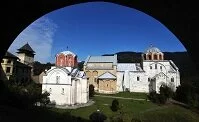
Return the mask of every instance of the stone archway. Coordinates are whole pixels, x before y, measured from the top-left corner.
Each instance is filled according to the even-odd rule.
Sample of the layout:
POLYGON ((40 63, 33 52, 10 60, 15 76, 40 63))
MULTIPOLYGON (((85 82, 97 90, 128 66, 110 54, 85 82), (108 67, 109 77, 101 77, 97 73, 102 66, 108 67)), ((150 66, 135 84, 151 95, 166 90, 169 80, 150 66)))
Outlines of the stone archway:
MULTIPOLYGON (((101 1, 110 2, 122 5, 139 10, 153 17, 159 21, 169 29, 181 42, 187 50, 191 58, 194 62, 198 70, 199 68, 199 63, 197 60, 197 52, 198 48, 197 44, 198 38, 198 29, 199 25, 198 16, 199 16, 197 12, 198 10, 197 4, 192 1, 191 2, 185 1, 147 1, 143 0, 135 1, 130 1, 120 0, 122 1, 114 0, 98 0, 101 1)), ((70 0, 47 0, 49 1, 41 0, 36 0, 20 1, 22 2, 9 0, 1 4, 4 8, 1 7, 2 17, 1 22, 4 26, 1 27, 2 33, 1 39, 2 41, 0 51, 0 58, 1 60, 7 50, 14 40, 19 34, 21 32, 34 21, 44 15, 48 13, 63 7, 80 3, 87 2, 91 2, 96 0, 84 0, 80 1, 70 0)))

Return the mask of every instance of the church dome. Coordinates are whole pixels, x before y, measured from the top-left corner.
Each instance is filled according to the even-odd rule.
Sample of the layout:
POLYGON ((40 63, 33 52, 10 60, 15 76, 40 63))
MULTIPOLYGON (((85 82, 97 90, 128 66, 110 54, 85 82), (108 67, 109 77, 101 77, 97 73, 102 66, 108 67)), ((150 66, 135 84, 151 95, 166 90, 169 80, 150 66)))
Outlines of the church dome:
POLYGON ((76 56, 73 52, 69 51, 64 51, 62 52, 61 53, 61 54, 68 55, 72 55, 74 58, 76 56))
POLYGON ((156 47, 150 46, 152 47, 150 47, 144 52, 147 53, 161 53, 160 49, 159 49, 156 47))

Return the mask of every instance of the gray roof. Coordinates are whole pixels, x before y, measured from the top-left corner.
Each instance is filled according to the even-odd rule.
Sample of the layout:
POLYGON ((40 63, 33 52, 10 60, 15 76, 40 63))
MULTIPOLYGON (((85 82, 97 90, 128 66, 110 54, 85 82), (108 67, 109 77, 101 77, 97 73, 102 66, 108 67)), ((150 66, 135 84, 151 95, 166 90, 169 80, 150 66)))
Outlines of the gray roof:
POLYGON ((151 45, 144 53, 149 53, 153 52, 157 53, 161 53, 160 49, 158 49, 158 48, 151 45))
POLYGON ((136 67, 135 63, 118 63, 117 67, 117 71, 128 71, 126 70, 131 71, 136 71, 136 67))
POLYGON ((18 57, 7 51, 5 54, 4 58, 14 58, 18 59, 18 57))
POLYGON ((28 51, 32 53, 35 53, 35 51, 33 51, 33 50, 27 42, 25 45, 18 49, 20 51, 18 52, 24 51, 28 51))
POLYGON ((105 72, 105 73, 99 76, 98 79, 116 79, 116 76, 112 74, 109 72, 105 72))
POLYGON ((117 71, 143 71, 143 69, 141 67, 139 63, 118 63, 117 66, 117 71))
POLYGON ((85 65, 88 63, 110 63, 108 62, 113 63, 113 65, 117 65, 117 55, 116 54, 113 56, 88 56, 84 64, 85 65))

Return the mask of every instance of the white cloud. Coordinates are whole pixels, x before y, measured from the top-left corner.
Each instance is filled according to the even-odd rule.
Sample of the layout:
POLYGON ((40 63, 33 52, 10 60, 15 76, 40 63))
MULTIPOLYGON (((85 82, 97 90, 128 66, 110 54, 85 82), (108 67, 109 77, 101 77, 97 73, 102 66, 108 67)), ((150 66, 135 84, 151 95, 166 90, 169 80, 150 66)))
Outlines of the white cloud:
POLYGON ((43 63, 48 62, 50 62, 51 52, 53 42, 53 38, 56 30, 58 26, 51 20, 49 18, 43 17, 34 22, 21 32, 11 45, 8 50, 9 51, 14 54, 16 54, 17 50, 18 49, 28 42, 29 44, 36 53, 35 57, 35 61, 39 61, 43 63))

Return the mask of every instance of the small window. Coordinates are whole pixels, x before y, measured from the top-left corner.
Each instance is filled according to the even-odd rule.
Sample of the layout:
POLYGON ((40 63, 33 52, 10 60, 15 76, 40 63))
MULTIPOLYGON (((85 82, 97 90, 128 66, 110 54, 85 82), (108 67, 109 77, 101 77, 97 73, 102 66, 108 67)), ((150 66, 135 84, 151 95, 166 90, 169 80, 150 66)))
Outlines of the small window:
POLYGON ((161 71, 162 70, 162 66, 160 66, 161 71))
POLYGON ((97 78, 94 78, 94 82, 97 82, 97 78))
POLYGON ((149 56, 148 54, 148 59, 151 60, 152 59, 150 54, 149 56))
POLYGON ((172 82, 174 82, 174 78, 172 76, 171 81, 172 82))
POLYGON ((148 77, 148 81, 151 81, 150 77, 149 79, 148 77))
POLYGON ((6 73, 10 73, 11 69, 11 67, 6 67, 6 73))
POLYGON ((138 75, 137 77, 137 81, 140 81, 140 77, 138 75))
POLYGON ((154 58, 154 60, 157 60, 157 55, 155 53, 154 58))
POLYGON ((62 90, 61 94, 64 94, 64 88, 62 88, 62 90))
POLYGON ((2 59, 1 63, 4 63, 4 60, 2 59))
POLYGON ((10 64, 11 62, 11 60, 7 60, 7 63, 10 64))
POLYGON ((60 81, 60 76, 56 76, 56 83, 58 84, 60 81))
POLYGON ((157 69, 157 64, 155 64, 155 69, 157 69))
POLYGON ((49 90, 50 94, 52 91, 52 89, 50 87, 49 90))
POLYGON ((150 66, 150 69, 152 69, 152 66, 150 66))
POLYGON ((108 83, 107 86, 108 88, 108 83))

